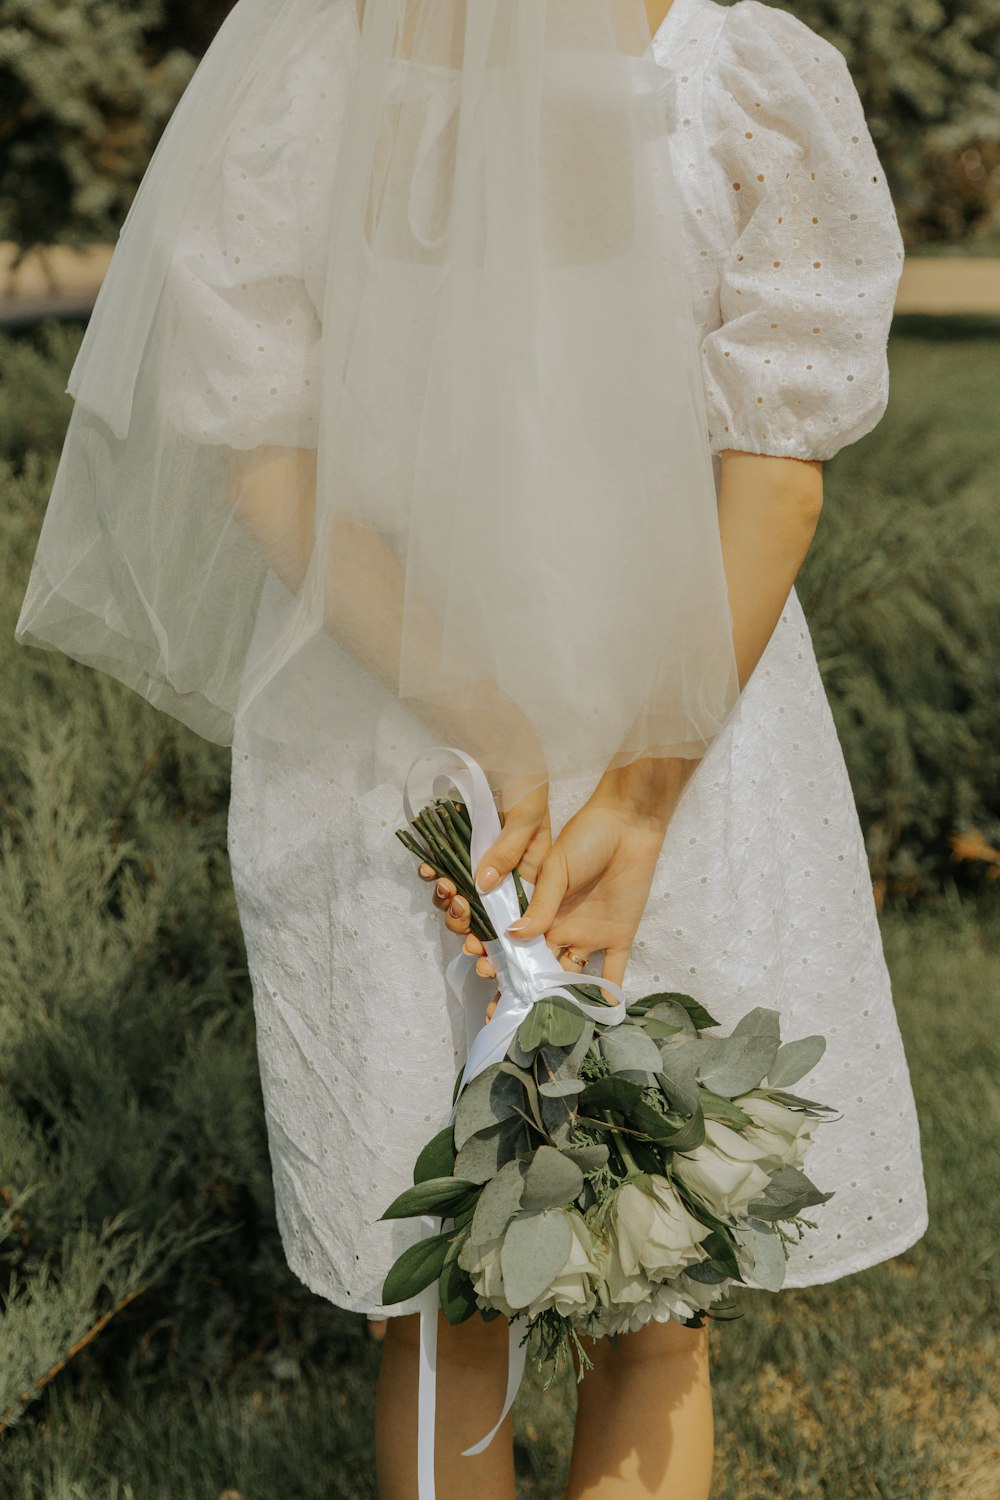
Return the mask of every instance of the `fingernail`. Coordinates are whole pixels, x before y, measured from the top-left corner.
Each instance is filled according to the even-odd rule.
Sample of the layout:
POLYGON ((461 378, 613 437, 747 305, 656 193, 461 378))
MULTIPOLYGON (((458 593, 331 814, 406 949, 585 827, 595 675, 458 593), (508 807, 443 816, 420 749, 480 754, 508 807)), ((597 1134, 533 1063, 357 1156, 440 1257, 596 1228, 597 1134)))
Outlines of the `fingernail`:
POLYGON ((457 917, 463 914, 464 908, 464 904, 462 900, 456 897, 450 904, 449 911, 452 916, 457 917))
POLYGON ((525 925, 525 918, 517 918, 506 930, 508 934, 516 934, 520 933, 525 925))
POLYGON ((443 883, 439 882, 436 887, 436 892, 439 897, 444 898, 449 894, 447 888, 443 883))
POLYGON ((477 881, 477 887, 482 892, 487 892, 493 889, 499 879, 499 873, 493 866, 489 866, 484 869, 481 877, 477 881))

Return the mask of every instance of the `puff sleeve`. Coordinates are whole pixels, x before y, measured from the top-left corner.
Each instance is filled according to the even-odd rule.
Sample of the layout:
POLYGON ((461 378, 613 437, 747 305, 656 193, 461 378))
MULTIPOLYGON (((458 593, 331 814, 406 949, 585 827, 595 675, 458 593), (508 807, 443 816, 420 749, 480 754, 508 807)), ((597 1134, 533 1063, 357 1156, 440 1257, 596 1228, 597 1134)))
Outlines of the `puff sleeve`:
POLYGON ((325 274, 326 200, 344 125, 358 35, 348 6, 326 12, 304 33, 279 78, 249 94, 215 170, 209 174, 189 224, 174 246, 166 285, 182 368, 170 376, 172 418, 178 429, 200 441, 247 449, 259 444, 316 447, 322 296, 325 274))
POLYGON ((704 337, 702 351, 712 453, 726 448, 824 461, 874 428, 888 402, 887 338, 905 251, 894 208, 853 80, 841 51, 793 16, 757 0, 739 0, 726 15, 706 77, 703 104, 707 143, 729 248, 722 264, 720 295, 722 325, 704 337))

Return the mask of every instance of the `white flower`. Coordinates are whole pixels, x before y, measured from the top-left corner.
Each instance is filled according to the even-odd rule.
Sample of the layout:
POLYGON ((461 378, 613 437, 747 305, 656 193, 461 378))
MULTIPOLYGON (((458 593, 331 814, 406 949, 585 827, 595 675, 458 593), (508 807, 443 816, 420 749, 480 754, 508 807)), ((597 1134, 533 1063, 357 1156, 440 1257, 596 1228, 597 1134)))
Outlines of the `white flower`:
POLYGON ((597 1337, 636 1331, 650 1322, 683 1321, 690 1319, 701 1306, 705 1305, 699 1288, 697 1292, 688 1292, 681 1287, 682 1282, 693 1288, 698 1284, 689 1282, 687 1277, 683 1276, 672 1281, 664 1281, 657 1285, 647 1282, 647 1294, 643 1300, 627 1305, 602 1307, 588 1326, 587 1331, 597 1337))
POLYGON ((642 1271, 651 1281, 659 1282, 703 1257, 699 1245, 712 1231, 688 1212, 673 1185, 664 1177, 650 1173, 648 1191, 634 1182, 626 1182, 617 1190, 608 1224, 611 1263, 618 1262, 625 1277, 631 1277, 642 1271))
POLYGON ((503 1238, 498 1238, 481 1245, 465 1244, 459 1254, 459 1265, 470 1274, 479 1307, 494 1307, 510 1319, 523 1314, 530 1320, 551 1307, 562 1317, 578 1319, 590 1313, 597 1303, 596 1283, 601 1274, 601 1252, 581 1214, 573 1210, 559 1209, 569 1222, 572 1233, 570 1252, 561 1270, 544 1290, 525 1308, 515 1308, 505 1298, 501 1259, 503 1238))
POLYGON ((794 1111, 774 1100, 758 1097, 740 1097, 736 1102, 756 1123, 744 1129, 743 1135, 782 1164, 801 1169, 808 1147, 811 1142, 815 1118, 800 1111, 794 1111))
POLYGON ((746 1213, 749 1203, 764 1192, 770 1181, 769 1175, 759 1163, 770 1158, 771 1153, 718 1120, 705 1119, 706 1141, 690 1152, 675 1153, 673 1165, 677 1175, 717 1213, 737 1217, 746 1213))

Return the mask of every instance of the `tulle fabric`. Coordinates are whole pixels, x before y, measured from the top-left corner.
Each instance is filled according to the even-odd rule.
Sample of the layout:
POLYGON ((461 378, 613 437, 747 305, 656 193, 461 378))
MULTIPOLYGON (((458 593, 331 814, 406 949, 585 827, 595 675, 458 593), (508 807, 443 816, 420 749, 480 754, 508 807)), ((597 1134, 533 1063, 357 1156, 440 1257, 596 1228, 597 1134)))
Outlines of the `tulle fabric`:
MULTIPOLYGON (((69 381, 75 402, 17 630, 19 641, 56 648, 114 675, 206 737, 228 743, 239 719, 247 742, 284 761, 318 763, 357 786, 377 777, 372 749, 401 712, 420 720, 429 741, 456 745, 479 759, 497 787, 523 790, 552 776, 593 775, 642 755, 701 756, 737 703, 738 689, 695 323, 689 295, 661 89, 643 0, 238 0, 208 51, 163 135, 128 217, 69 381), (287 82, 288 59, 308 34, 351 56, 342 137, 321 163, 330 183, 318 278, 305 298, 294 276, 275 274, 266 313, 302 351, 293 373, 274 374, 275 421, 239 412, 248 377, 198 297, 205 230, 218 220, 226 172, 253 176, 252 120, 287 82)), ((230 255, 234 306, 242 271, 230 255)), ((258 381, 269 372, 264 333, 258 381)))

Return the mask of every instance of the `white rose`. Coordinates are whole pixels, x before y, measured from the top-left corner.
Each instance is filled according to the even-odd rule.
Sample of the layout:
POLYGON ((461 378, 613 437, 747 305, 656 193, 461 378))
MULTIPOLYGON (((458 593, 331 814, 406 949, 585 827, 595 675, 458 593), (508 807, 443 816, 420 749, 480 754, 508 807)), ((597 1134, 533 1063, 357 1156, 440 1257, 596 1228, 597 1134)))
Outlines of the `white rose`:
POLYGON ((523 1314, 530 1320, 551 1307, 561 1316, 575 1319, 590 1313, 597 1303, 596 1283, 601 1274, 600 1253, 582 1216, 576 1211, 559 1210, 568 1219, 572 1233, 571 1249, 564 1265, 548 1286, 527 1308, 514 1308, 505 1297, 501 1263, 502 1237, 477 1246, 466 1241, 459 1253, 459 1264, 471 1277, 479 1306, 495 1308, 510 1319, 523 1314))
POLYGON ((642 1272, 656 1283, 680 1271, 684 1267, 704 1257, 700 1249, 701 1243, 712 1231, 688 1212, 673 1185, 663 1176, 649 1174, 649 1192, 633 1182, 627 1182, 617 1190, 609 1223, 609 1239, 625 1274, 630 1276, 642 1272))
POLYGON ((737 1217, 746 1213, 749 1203, 762 1194, 770 1182, 769 1174, 758 1164, 771 1155, 754 1142, 717 1120, 705 1119, 706 1141, 692 1151, 674 1154, 674 1168, 682 1181, 705 1200, 709 1207, 718 1213, 737 1217))
POLYGON ((743 1135, 782 1164, 801 1169, 811 1139, 816 1119, 799 1111, 794 1111, 774 1100, 757 1097, 742 1097, 735 1101, 755 1121, 754 1125, 745 1128, 743 1135))

